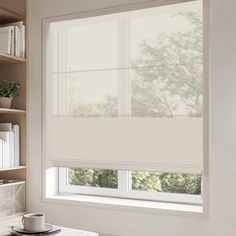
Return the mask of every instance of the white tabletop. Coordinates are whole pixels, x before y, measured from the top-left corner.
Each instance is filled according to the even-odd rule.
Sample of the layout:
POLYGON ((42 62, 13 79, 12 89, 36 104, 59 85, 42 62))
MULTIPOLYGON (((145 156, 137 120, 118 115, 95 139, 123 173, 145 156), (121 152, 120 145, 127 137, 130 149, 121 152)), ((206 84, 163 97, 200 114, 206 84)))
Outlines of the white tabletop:
MULTIPOLYGON (((11 226, 17 225, 21 224, 21 216, 17 216, 13 217, 7 217, 0 220, 0 236, 10 236, 9 230, 11 226)), ((61 232, 60 232, 56 234, 51 234, 54 236, 98 236, 98 233, 91 232, 80 230, 69 228, 57 226, 60 228, 61 228, 61 232)))

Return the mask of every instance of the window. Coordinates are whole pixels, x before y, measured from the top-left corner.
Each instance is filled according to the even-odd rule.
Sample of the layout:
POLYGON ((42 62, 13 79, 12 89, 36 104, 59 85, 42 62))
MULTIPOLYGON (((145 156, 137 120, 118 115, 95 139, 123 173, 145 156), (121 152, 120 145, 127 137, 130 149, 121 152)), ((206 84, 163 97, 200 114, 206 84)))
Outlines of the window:
POLYGON ((202 176, 198 174, 162 173, 153 172, 131 171, 123 171, 99 169, 77 168, 60 168, 59 174, 60 176, 60 194, 74 193, 99 196, 105 196, 126 198, 164 201, 189 203, 192 204, 202 204, 201 193, 202 176))
POLYGON ((118 13, 58 21, 49 23, 47 34, 47 63, 45 100, 46 158, 54 166, 59 168, 59 194, 73 193, 153 200, 202 204, 201 194, 203 155, 203 122, 204 118, 203 75, 203 44, 202 1, 193 1, 118 13))

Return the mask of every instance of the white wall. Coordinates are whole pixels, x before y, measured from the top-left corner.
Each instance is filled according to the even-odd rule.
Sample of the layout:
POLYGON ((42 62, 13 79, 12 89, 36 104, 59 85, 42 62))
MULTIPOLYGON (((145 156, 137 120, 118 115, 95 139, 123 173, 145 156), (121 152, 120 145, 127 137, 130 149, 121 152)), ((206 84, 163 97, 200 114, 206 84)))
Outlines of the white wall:
POLYGON ((209 212, 207 216, 189 216, 167 213, 148 214, 95 208, 43 203, 41 199, 41 79, 41 22, 42 18, 114 6, 142 1, 134 0, 38 0, 29 0, 29 45, 30 49, 29 56, 30 60, 29 75, 29 113, 29 185, 29 210, 46 212, 48 221, 53 223, 95 231, 106 234, 126 236, 153 236, 158 235, 173 236, 193 236, 197 235, 206 236, 231 236, 236 235, 236 76, 236 13, 236 0, 210 0, 210 38, 209 42, 210 60, 210 121, 211 125, 210 136, 209 181, 209 212))

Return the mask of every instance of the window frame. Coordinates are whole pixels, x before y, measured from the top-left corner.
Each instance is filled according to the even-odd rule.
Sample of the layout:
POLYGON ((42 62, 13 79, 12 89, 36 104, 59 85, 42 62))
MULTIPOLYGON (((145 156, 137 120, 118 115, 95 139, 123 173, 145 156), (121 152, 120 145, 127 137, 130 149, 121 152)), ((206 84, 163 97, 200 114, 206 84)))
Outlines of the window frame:
MULTIPOLYGON (((42 115, 43 125, 42 132, 43 130, 42 141, 42 157, 43 174, 42 178, 43 184, 43 188, 42 197, 43 201, 47 201, 46 199, 51 196, 47 188, 50 184, 47 184, 47 173, 49 169, 52 169, 52 163, 48 163, 46 160, 46 151, 45 147, 46 139, 46 89, 45 85, 46 85, 45 79, 47 78, 47 69, 46 62, 49 55, 47 44, 48 31, 50 23, 65 20, 70 20, 114 13, 153 7, 162 6, 184 2, 189 2, 194 0, 168 0, 164 3, 159 1, 135 3, 122 6, 98 9, 77 13, 71 15, 48 18, 42 20, 43 36, 43 55, 42 66, 43 70, 42 97, 42 115)), ((203 161, 202 184, 202 194, 200 202, 203 207, 203 213, 208 207, 208 185, 209 187, 208 173, 209 140, 209 81, 208 76, 209 72, 208 67, 208 60, 209 56, 208 49, 208 40, 209 36, 208 31, 208 1, 202 1, 203 7, 203 75, 204 79, 203 92, 204 99, 203 100, 203 141, 204 145, 203 152, 203 161)), ((196 199, 188 201, 193 196, 184 194, 154 193, 158 196, 155 201, 179 203, 196 204, 196 199), (167 199, 174 199, 170 201, 167 199)), ((57 168, 53 168, 52 175, 54 178, 52 181, 57 188, 53 190, 55 192, 51 195, 56 195, 64 192, 65 194, 71 193, 75 194, 76 193, 65 187, 60 180, 63 175, 57 168), (69 190, 65 192, 63 190, 69 190)), ((129 197, 129 199, 133 199, 129 197)))
POLYGON ((118 187, 117 189, 97 187, 87 186, 72 185, 68 184, 68 168, 59 168, 59 194, 62 195, 74 194, 85 195, 97 196, 119 198, 123 198, 139 200, 144 200, 165 202, 180 203, 198 205, 202 205, 203 201, 202 199, 202 195, 186 194, 174 193, 147 191, 136 190, 132 190, 132 186, 131 173, 130 171, 118 170, 118 187))

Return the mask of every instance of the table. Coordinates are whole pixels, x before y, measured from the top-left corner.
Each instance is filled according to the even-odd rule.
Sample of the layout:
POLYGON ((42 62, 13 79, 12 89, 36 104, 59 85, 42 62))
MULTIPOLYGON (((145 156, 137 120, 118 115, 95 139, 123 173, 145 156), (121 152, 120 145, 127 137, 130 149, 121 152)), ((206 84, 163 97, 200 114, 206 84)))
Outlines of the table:
MULTIPOLYGON (((0 236, 10 236, 9 229, 12 226, 21 224, 21 215, 16 215, 18 216, 6 217, 0 220, 0 236)), ((54 236, 99 236, 99 234, 97 233, 85 231, 69 228, 58 226, 61 228, 61 232, 57 234, 51 234, 54 236)))

